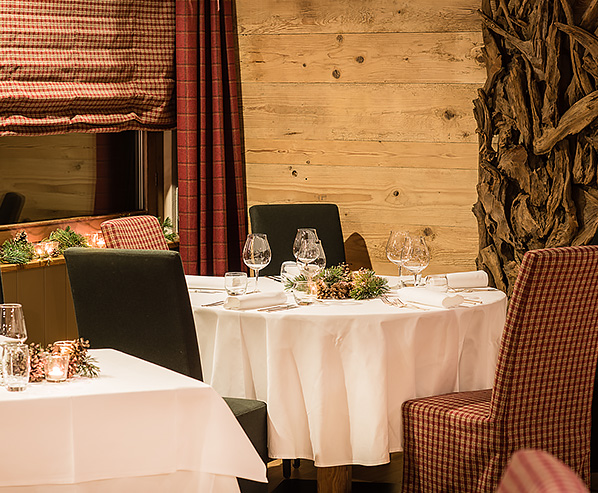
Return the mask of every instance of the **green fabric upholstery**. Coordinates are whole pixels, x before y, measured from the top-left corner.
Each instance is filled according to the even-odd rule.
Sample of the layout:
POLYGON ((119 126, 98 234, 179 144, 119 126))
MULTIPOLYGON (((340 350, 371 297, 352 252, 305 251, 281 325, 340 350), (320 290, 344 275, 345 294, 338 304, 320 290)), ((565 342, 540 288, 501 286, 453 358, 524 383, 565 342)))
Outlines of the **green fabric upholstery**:
MULTIPOLYGON (((180 255, 176 251, 69 248, 64 252, 74 304, 79 336, 88 339, 92 348, 113 348, 197 379, 202 380, 202 372, 194 319, 180 255)), ((263 460, 267 462, 267 420, 266 403, 255 400, 224 397, 227 403, 263 460)), ((267 493, 267 484, 239 479, 242 493, 267 493)))
POLYGON ((335 204, 316 203, 312 204, 279 204, 257 205, 250 207, 249 212, 252 233, 266 233, 272 252, 270 264, 260 271, 260 275, 279 275, 282 262, 295 259, 292 250, 293 244, 298 228, 315 228, 324 249, 328 266, 338 265, 345 262, 345 254, 343 236, 338 208, 335 204))
MULTIPOLYGON (((268 460, 267 439, 267 413, 266 404, 260 401, 255 400, 226 397, 224 399, 233 412, 237 419, 248 436, 262 459, 266 464, 268 460)), ((267 484, 256 482, 244 479, 237 479, 242 493, 263 493, 267 491, 267 484)))
POLYGON ((200 380, 202 376, 201 366, 192 310, 180 258, 177 252, 150 250, 134 250, 71 248, 64 253, 70 280, 79 336, 89 340, 92 348, 113 348, 200 380))

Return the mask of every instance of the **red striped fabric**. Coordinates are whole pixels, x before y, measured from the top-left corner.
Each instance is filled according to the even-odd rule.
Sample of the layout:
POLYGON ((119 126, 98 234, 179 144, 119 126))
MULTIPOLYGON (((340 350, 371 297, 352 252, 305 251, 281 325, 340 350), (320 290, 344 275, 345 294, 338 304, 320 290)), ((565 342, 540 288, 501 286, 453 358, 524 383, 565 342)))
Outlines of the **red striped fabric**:
POLYGON ((168 245, 159 222, 155 216, 145 215, 143 216, 133 216, 114 219, 102 222, 100 226, 107 248, 132 249, 169 250, 168 245))
POLYGON ((496 493, 589 493, 588 489, 578 476, 562 462, 550 454, 541 450, 519 450, 512 455, 496 493))
POLYGON ((175 124, 174 99, 174 0, 130 0, 123 2, 107 0, 12 0, 0 2, 0 108, 0 135, 35 135, 74 132, 107 132, 138 129, 157 130, 173 128, 175 124))
POLYGON ((232 0, 176 0, 177 127, 180 251, 187 274, 221 275, 228 270, 239 270, 243 267, 241 255, 247 229, 244 171, 237 84, 236 59, 232 0))

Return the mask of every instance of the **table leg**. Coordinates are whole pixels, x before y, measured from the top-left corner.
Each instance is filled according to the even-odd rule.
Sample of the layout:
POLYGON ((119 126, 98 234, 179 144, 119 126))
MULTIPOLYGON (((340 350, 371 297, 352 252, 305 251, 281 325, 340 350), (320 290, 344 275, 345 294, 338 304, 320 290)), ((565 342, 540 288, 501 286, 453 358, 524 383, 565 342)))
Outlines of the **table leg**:
POLYGON ((352 466, 348 465, 346 466, 324 467, 317 467, 317 493, 351 493, 352 470, 352 466))

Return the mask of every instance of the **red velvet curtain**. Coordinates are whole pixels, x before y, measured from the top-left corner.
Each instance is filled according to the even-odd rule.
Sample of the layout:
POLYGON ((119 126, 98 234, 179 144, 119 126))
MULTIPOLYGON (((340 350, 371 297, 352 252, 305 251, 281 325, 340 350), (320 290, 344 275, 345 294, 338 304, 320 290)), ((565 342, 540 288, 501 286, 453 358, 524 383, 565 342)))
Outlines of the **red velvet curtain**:
POLYGON ((245 186, 237 79, 236 50, 233 17, 233 0, 176 0, 177 151, 178 165, 180 250, 187 274, 220 275, 227 271, 241 269, 243 265, 241 255, 247 228, 245 186))

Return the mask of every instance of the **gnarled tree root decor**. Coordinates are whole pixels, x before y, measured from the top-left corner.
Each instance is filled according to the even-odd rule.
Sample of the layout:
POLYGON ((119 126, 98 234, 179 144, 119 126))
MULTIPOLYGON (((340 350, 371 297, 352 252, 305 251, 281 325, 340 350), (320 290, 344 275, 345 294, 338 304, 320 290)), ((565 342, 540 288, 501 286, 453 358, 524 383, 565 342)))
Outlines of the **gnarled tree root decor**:
POLYGON ((598 139, 598 36, 598 0, 570 2, 565 0, 483 0, 481 10, 487 80, 473 104, 479 138, 479 157, 478 200, 473 209, 478 221, 479 243, 478 267, 488 272, 496 287, 510 294, 524 253, 532 249, 593 243, 598 229, 598 187, 596 178, 598 139))

